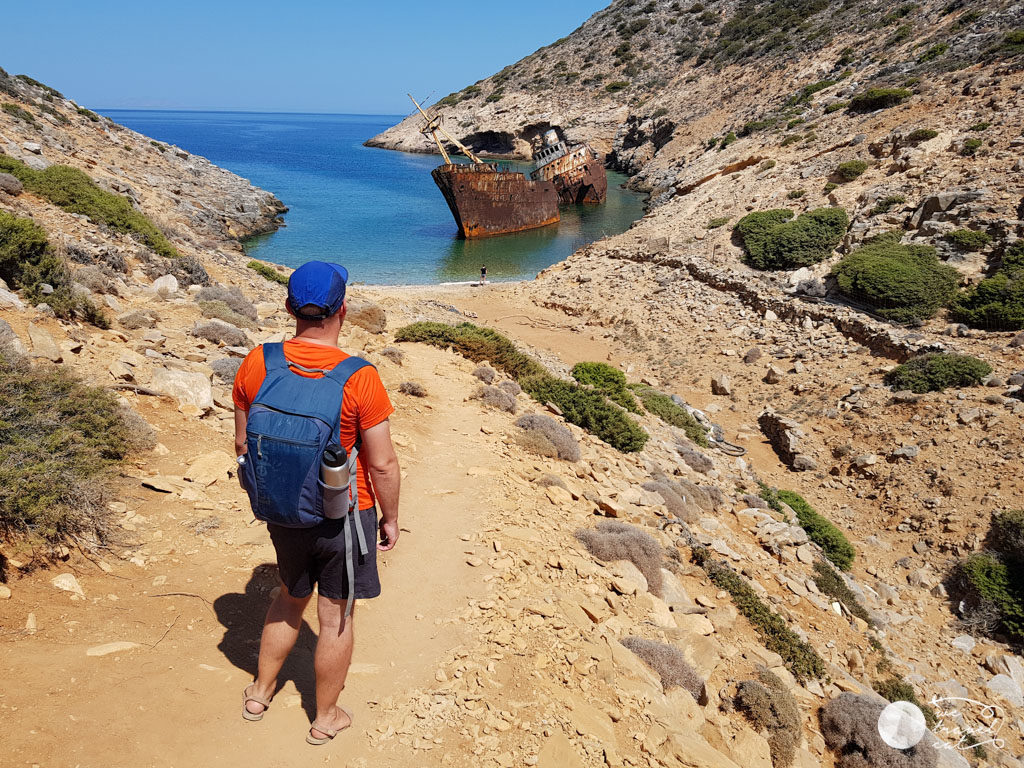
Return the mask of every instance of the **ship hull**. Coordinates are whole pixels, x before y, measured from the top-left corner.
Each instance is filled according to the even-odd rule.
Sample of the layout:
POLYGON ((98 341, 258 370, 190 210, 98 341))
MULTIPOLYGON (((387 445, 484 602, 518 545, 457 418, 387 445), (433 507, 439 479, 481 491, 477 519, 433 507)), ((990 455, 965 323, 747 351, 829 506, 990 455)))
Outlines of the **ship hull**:
POLYGON ((502 235, 546 226, 558 222, 560 217, 558 209, 559 197, 554 182, 547 180, 530 181, 521 173, 498 170, 488 164, 446 164, 432 170, 432 177, 445 198, 457 225, 460 237, 471 239, 502 235))
MULTIPOLYGON (((538 181, 547 180, 554 184, 561 205, 584 204, 599 204, 605 201, 607 194, 607 175, 603 164, 596 153, 586 145, 578 145, 570 151, 555 157, 532 172, 531 178, 538 181)), ((564 148, 564 144, 559 143, 554 149, 564 148)))

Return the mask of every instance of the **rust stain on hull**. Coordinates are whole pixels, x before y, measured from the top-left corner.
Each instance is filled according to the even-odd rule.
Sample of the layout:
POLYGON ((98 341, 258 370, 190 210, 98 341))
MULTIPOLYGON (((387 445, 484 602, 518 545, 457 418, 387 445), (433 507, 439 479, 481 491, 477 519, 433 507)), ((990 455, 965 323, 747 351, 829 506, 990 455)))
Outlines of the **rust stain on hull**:
POLYGON ((466 238, 480 238, 517 232, 545 226, 560 221, 558 207, 559 197, 554 183, 549 180, 530 181, 521 173, 499 170, 489 163, 476 163, 471 165, 451 164, 442 165, 432 171, 432 176, 443 195, 457 224, 460 236, 466 238))
POLYGON ((599 204, 605 201, 607 193, 607 175, 603 164, 597 154, 588 145, 579 145, 566 154, 555 158, 540 167, 531 174, 531 179, 550 181, 554 183, 561 205, 580 204, 599 204))

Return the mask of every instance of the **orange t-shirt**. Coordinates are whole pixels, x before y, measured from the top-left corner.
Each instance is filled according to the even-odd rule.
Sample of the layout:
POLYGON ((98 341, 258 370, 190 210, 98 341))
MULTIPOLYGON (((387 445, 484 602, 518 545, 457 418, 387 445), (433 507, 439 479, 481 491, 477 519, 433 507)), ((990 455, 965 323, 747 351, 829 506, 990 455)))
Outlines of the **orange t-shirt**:
MULTIPOLYGON (((394 410, 378 373, 374 367, 366 366, 353 374, 346 385, 341 414, 339 442, 346 447, 354 445, 358 428, 364 431, 387 420, 394 410)), ((262 345, 252 350, 243 361, 235 377, 232 395, 235 406, 247 412, 265 379, 266 371, 262 345)), ((338 348, 294 338, 284 342, 283 348, 286 360, 308 368, 329 370, 350 356, 338 348)), ((357 458, 357 483, 360 506, 364 510, 374 505, 375 500, 367 468, 360 454, 357 458)), ((292 367, 292 373, 309 378, 320 378, 323 374, 306 372, 292 367)))

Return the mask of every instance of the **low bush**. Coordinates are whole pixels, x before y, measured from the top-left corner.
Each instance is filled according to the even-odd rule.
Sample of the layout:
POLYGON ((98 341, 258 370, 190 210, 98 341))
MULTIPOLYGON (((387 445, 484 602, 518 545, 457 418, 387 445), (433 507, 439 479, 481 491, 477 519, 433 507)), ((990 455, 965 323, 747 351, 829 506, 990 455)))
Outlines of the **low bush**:
POLYGON ((971 125, 968 130, 979 132, 986 130, 991 126, 991 122, 983 121, 978 123, 971 125))
MULTIPOLYGON (((777 499, 790 507, 797 516, 798 523, 807 533, 809 538, 821 547, 827 558, 842 570, 849 570, 855 557, 855 549, 843 533, 829 520, 815 511, 800 494, 786 489, 774 492, 777 499)), ((771 506, 772 503, 770 489, 765 497, 771 506)))
POLYGON ((569 429, 550 416, 530 413, 521 416, 515 421, 515 425, 526 432, 534 432, 542 434, 555 450, 555 455, 561 459, 573 462, 580 461, 580 452, 578 444, 569 429))
POLYGON ((853 615, 873 626, 874 622, 867 610, 843 579, 841 575, 824 562, 817 559, 814 564, 814 582, 821 592, 837 600, 853 615))
POLYGON ((922 64, 935 60, 949 51, 949 43, 941 42, 930 47, 917 58, 917 63, 922 64))
POLYGON ((665 423, 683 430, 687 437, 699 446, 708 447, 707 430, 697 422, 695 418, 685 409, 674 402, 671 397, 651 387, 641 384, 633 384, 629 387, 639 398, 645 409, 665 423))
POLYGON ((58 255, 50 245, 45 231, 31 220, 0 210, 0 277, 15 289, 22 289, 27 299, 34 304, 46 303, 58 317, 65 319, 79 318, 105 329, 109 327, 109 320, 87 294, 75 287, 71 271, 65 259, 58 255), (44 295, 42 285, 50 285, 54 291, 44 295))
POLYGON ((1011 55, 1024 54, 1024 28, 1020 28, 1007 33, 1000 44, 995 47, 998 52, 1011 55))
POLYGON ((684 653, 675 646, 635 636, 628 636, 620 641, 622 645, 631 651, 659 675, 663 688, 666 692, 674 687, 680 687, 688 691, 695 701, 699 701, 703 692, 704 682, 686 660, 684 653))
POLYGON ((835 175, 844 181, 852 181, 864 173, 869 166, 867 162, 860 160, 851 160, 840 164, 835 171, 835 175))
POLYGON ((989 549, 996 551, 1008 562, 1019 564, 1024 564, 1024 510, 1017 509, 998 512, 993 515, 986 540, 986 544, 989 549))
POLYGON ((135 209, 127 198, 101 189, 90 177, 80 170, 65 165, 52 165, 42 171, 37 171, 9 156, 0 155, 0 172, 10 173, 18 178, 27 190, 45 198, 55 205, 69 212, 88 216, 94 223, 102 224, 115 231, 134 236, 159 255, 168 258, 178 258, 179 254, 166 238, 146 216, 135 209))
POLYGON ((486 384, 492 384, 498 377, 498 372, 491 367, 485 364, 480 364, 472 373, 472 375, 486 384))
POLYGON ((517 411, 518 405, 514 397, 510 396, 507 392, 497 387, 489 385, 484 385, 476 390, 471 396, 474 399, 479 399, 487 406, 513 414, 517 411))
POLYGON ((699 509, 695 509, 694 505, 688 504, 681 494, 679 487, 667 480, 653 480, 646 482, 642 485, 643 489, 657 493, 662 497, 669 516, 687 523, 695 523, 699 518, 699 509))
POLYGON ((402 351, 394 347, 385 347, 379 351, 379 355, 400 366, 404 365, 405 355, 402 351))
POLYGON ((270 281, 287 286, 288 282, 288 277, 272 266, 255 260, 250 260, 246 266, 270 281))
POLYGON ((730 131, 724 136, 718 146, 719 151, 723 150, 733 143, 737 140, 737 136, 734 132, 730 131))
POLYGON ((805 196, 806 190, 803 189, 791 190, 787 195, 787 198, 792 200, 799 199, 805 196))
POLYGON ((913 130, 907 137, 907 140, 912 143, 918 143, 929 140, 938 136, 938 132, 936 130, 923 128, 913 130))
POLYGON ((608 520, 598 522, 596 529, 580 529, 575 532, 575 536, 593 556, 604 562, 623 560, 631 561, 647 580, 649 592, 657 596, 662 596, 662 550, 657 541, 649 534, 638 527, 608 520))
POLYGON ((1 104, 0 105, 0 110, 22 121, 34 124, 35 122, 35 116, 27 110, 16 104, 6 102, 1 104))
POLYGON ((1024 563, 996 550, 976 553, 954 565, 946 579, 946 586, 954 605, 958 606, 961 618, 976 631, 986 635, 1001 632, 1018 643, 1024 639, 1024 563))
POLYGON ((540 487, 558 487, 567 490, 568 489, 564 481, 560 478, 549 473, 544 473, 533 482, 540 487))
POLYGON ((955 296, 959 275, 955 269, 939 260, 933 247, 918 245, 904 245, 899 242, 899 233, 894 233, 873 238, 844 258, 833 268, 832 275, 837 281, 839 292, 853 301, 866 303, 880 316, 895 322, 915 322, 929 318, 955 296))
POLYGON ((950 387, 961 387, 976 386, 993 371, 991 366, 974 356, 949 353, 930 353, 912 358, 895 368, 886 375, 885 382, 897 391, 909 390, 918 394, 935 391, 942 391, 950 387))
POLYGON ((775 160, 769 159, 764 161, 759 165, 758 170, 759 172, 763 172, 774 168, 777 164, 775 160))
POLYGON ((153 432, 140 417, 120 405, 114 395, 104 389, 88 386, 63 368, 53 367, 37 368, 0 350, 0 533, 4 538, 25 537, 55 544, 66 540, 82 540, 91 545, 107 539, 107 482, 111 468, 133 452, 153 446, 153 432))
POLYGON ((196 295, 196 302, 210 302, 217 301, 222 302, 234 312, 252 321, 257 321, 257 311, 255 307, 243 294, 238 286, 227 287, 216 284, 201 289, 196 295))
POLYGON ((236 357, 225 357, 212 361, 210 364, 215 376, 221 381, 229 384, 233 382, 243 359, 236 357))
POLYGON ((797 681, 803 683, 810 679, 821 678, 825 673, 824 661, 811 646, 805 642, 789 627, 784 619, 768 607, 744 578, 723 563, 713 560, 710 552, 702 547, 693 547, 693 557, 696 563, 703 568, 712 582, 719 588, 729 592, 737 609, 754 627, 767 649, 779 654, 797 681))
POLYGON ((605 85, 605 91, 609 93, 616 93, 629 87, 630 85, 629 81, 612 81, 605 85))
POLYGON ((898 205, 902 205, 906 203, 906 198, 902 195, 890 195, 879 200, 871 210, 868 215, 873 216, 884 214, 889 212, 894 207, 898 205))
POLYGON ((777 209, 747 214, 737 224, 735 229, 742 243, 744 251, 744 262, 751 267, 764 270, 793 269, 817 263, 828 257, 844 236, 849 223, 844 208, 817 208, 793 219, 793 212, 787 209, 777 209))
POLYGON ((1018 241, 1007 249, 999 269, 993 274, 965 291, 951 305, 951 318, 973 327, 1004 331, 1024 329, 1024 241, 1018 241))
POLYGON ((910 98, 912 91, 899 88, 871 88, 851 97, 849 109, 854 112, 870 112, 895 106, 910 98))
POLYGON ((522 389, 518 383, 510 379, 505 379, 497 384, 498 387, 514 397, 521 393, 522 389))
POLYGON ((824 113, 829 114, 846 108, 850 105, 848 101, 837 101, 827 105, 824 109, 824 113))
POLYGON ((929 729, 937 724, 938 719, 934 711, 930 706, 923 704, 917 696, 913 686, 900 677, 893 676, 883 680, 876 680, 871 684, 874 690, 890 702, 905 701, 915 705, 922 710, 929 729))
POLYGON ((191 331, 191 335, 205 339, 215 344, 221 344, 234 347, 251 347, 251 342, 243 331, 231 324, 217 319, 212 319, 205 322, 197 323, 191 331))
POLYGON ((827 747, 836 754, 835 768, 935 768, 938 761, 938 751, 924 742, 904 750, 898 750, 886 744, 879 733, 878 724, 884 705, 873 697, 845 692, 827 703, 819 712, 821 731, 827 747))
POLYGON ((93 122, 100 122, 100 117, 96 113, 86 108, 80 106, 75 109, 78 114, 87 118, 93 122))
POLYGON ((511 341, 495 331, 468 323, 453 326, 432 322, 419 322, 399 329, 395 337, 396 341, 416 341, 443 348, 449 347, 476 363, 485 360, 518 382, 529 395, 541 404, 552 402, 562 411, 567 421, 583 428, 618 450, 625 452, 640 451, 649 436, 619 408, 611 403, 600 393, 551 376, 538 362, 519 351, 511 341))
POLYGON ((693 470, 702 474, 706 474, 714 469, 714 462, 710 457, 686 443, 677 443, 675 447, 678 453, 686 464, 693 470))
POLYGON ((641 413, 633 395, 628 388, 624 373, 620 370, 602 362, 579 362, 571 369, 571 376, 582 385, 590 386, 602 393, 611 401, 634 413, 641 413))
POLYGON ((764 667, 758 667, 758 680, 745 680, 738 684, 735 704, 757 730, 767 734, 767 739, 774 768, 784 768, 792 764, 802 736, 802 720, 796 700, 779 678, 764 667))
POLYGON ((986 232, 982 231, 967 229, 959 229, 943 235, 943 239, 961 251, 968 252, 974 252, 979 251, 992 242, 993 237, 986 232))
POLYGON ((962 145, 959 153, 961 156, 970 157, 975 156, 977 152, 983 145, 983 140, 976 138, 971 138, 964 141, 962 145))
POLYGON ((253 329, 257 327, 249 318, 239 314, 222 301, 202 301, 198 304, 203 317, 218 320, 240 328, 253 329))
POLYGON ((400 383, 399 392, 410 396, 422 398, 428 395, 426 388, 415 382, 408 381, 400 383))
POLYGON ((715 229, 725 225, 730 221, 730 217, 716 217, 709 220, 707 224, 707 230, 715 229))
POLYGON ((526 430, 515 434, 514 439, 515 443, 528 452, 547 458, 558 458, 558 450, 548 437, 542 432, 531 430, 526 430))

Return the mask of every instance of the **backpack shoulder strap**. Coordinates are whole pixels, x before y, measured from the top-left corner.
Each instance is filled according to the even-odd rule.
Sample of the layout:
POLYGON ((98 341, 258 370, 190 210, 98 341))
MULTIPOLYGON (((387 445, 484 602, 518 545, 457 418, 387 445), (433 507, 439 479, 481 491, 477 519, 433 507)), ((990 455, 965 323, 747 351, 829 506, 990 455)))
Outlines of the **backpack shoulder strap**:
POLYGON ((359 370, 368 366, 372 366, 369 362, 361 358, 350 356, 329 371, 325 373, 325 378, 331 378, 343 389, 352 375, 359 370))
POLYGON ((274 343, 266 343, 262 344, 263 350, 265 368, 268 372, 272 370, 283 369, 287 369, 288 365, 283 349, 283 343, 278 342, 274 343))

